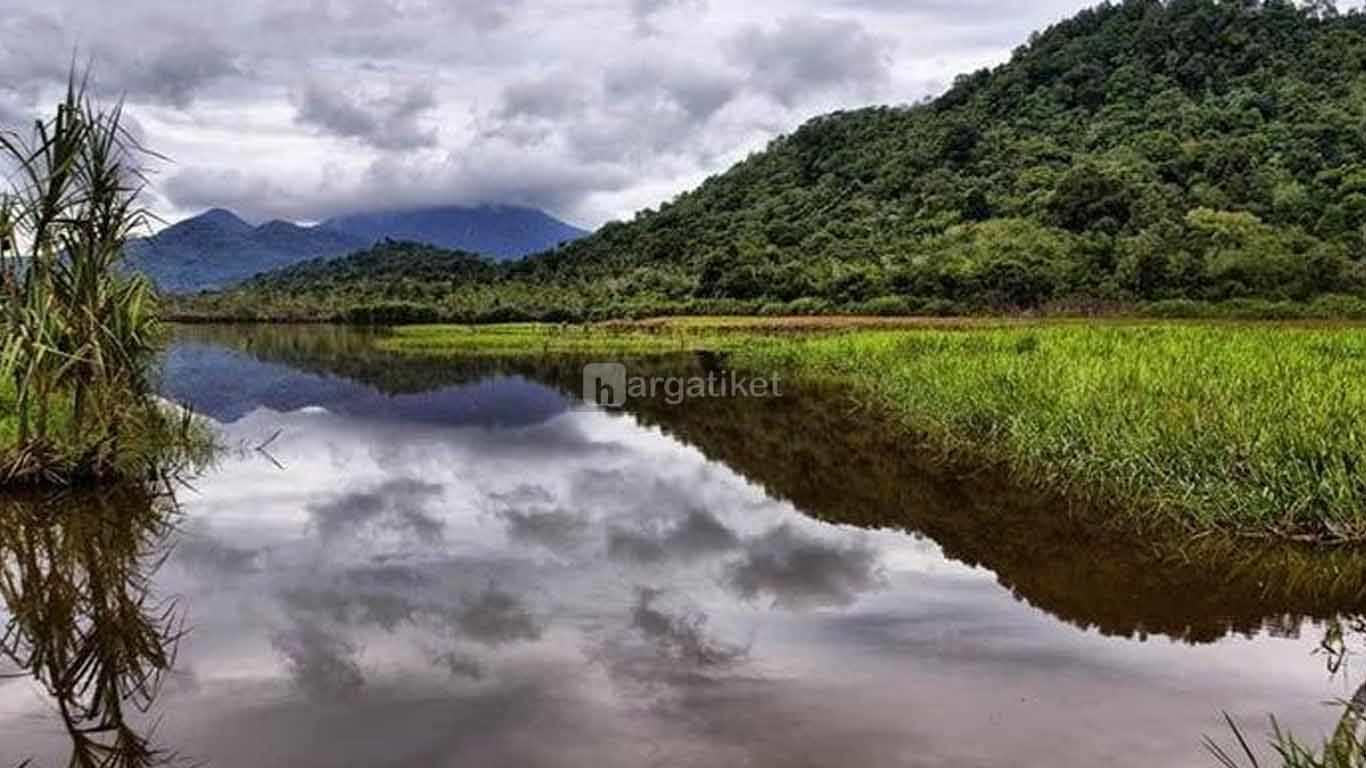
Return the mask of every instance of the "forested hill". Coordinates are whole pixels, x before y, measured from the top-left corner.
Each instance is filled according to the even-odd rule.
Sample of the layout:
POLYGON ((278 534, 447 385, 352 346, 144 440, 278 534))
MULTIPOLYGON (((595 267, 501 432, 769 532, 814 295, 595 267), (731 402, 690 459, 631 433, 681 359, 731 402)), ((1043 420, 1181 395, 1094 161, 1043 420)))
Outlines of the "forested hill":
POLYGON ((1002 67, 961 77, 950 91, 926 107, 870 109, 821 117, 680 199, 541 260, 538 269, 632 274, 631 270, 683 271, 701 276, 700 292, 742 297, 773 291, 785 298, 823 292, 834 298, 884 289, 961 297, 994 285, 1018 302, 1069 289, 1131 290, 1143 295, 1305 292, 1330 286, 1347 259, 1361 257, 1366 199, 1366 16, 1321 17, 1287 3, 1139 0, 1087 11, 1038 35, 1002 67))
MULTIPOLYGON (((504 270, 509 295, 547 307, 677 305, 704 299, 829 302, 846 306, 871 300, 910 306, 942 301, 969 308, 1024 307, 1073 298, 1127 301, 1178 298, 1305 299, 1327 293, 1361 294, 1366 275, 1366 16, 1339 14, 1325 3, 1130 0, 1096 7, 1033 36, 1005 65, 961 76, 945 95, 918 106, 871 108, 822 116, 671 203, 504 270)), ((486 286, 447 299, 454 312, 493 300, 486 286)))

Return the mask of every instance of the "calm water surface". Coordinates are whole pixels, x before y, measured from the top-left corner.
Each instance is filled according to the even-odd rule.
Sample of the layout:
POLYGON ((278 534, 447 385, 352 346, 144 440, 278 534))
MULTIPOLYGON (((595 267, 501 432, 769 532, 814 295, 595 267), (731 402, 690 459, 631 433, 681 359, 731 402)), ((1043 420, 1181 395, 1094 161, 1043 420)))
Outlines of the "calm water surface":
MULTIPOLYGON (((188 330, 168 353, 163 391, 214 419, 230 449, 216 470, 192 483, 170 530, 151 525, 116 553, 53 555, 52 538, 12 537, 7 558, 45 564, 100 596, 76 620, 58 615, 40 626, 65 638, 121 614, 98 605, 137 605, 177 655, 144 714, 128 706, 129 729, 189 762, 217 766, 976 766, 1211 765, 1201 735, 1225 736, 1224 710, 1261 734, 1268 712, 1309 739, 1331 731, 1338 713, 1324 702, 1350 696, 1364 677, 1351 661, 1334 675, 1317 649, 1327 630, 1363 608, 1363 557, 1213 542, 1137 547, 1122 533, 1085 524, 1060 504, 1016 492, 991 475, 952 475, 912 457, 893 435, 835 395, 791 386, 782 400, 631 404, 620 413, 580 404, 575 363, 528 360, 404 361, 373 352, 363 336, 332 329, 188 330)), ((65 765, 73 746, 49 690, 28 675, 0 679, 0 767, 32 757, 38 766, 65 765)), ((5 617, 14 618, 49 582, 31 576, 8 589, 5 617)), ((61 501, 83 511, 110 504, 125 522, 129 500, 61 501)), ((691 357, 649 365, 697 371, 720 362, 691 357)), ((49 524, 74 541, 84 511, 49 524)))

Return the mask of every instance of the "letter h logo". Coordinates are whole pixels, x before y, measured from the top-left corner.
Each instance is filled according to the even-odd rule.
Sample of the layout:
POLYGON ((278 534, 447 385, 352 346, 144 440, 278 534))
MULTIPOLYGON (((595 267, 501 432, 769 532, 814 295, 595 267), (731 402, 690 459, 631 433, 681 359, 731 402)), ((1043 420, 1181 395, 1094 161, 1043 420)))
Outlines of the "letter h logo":
POLYGON ((607 408, 622 408, 626 403, 628 386, 626 365, 619 363, 593 363, 585 366, 583 370, 583 398, 585 402, 594 403, 607 408))

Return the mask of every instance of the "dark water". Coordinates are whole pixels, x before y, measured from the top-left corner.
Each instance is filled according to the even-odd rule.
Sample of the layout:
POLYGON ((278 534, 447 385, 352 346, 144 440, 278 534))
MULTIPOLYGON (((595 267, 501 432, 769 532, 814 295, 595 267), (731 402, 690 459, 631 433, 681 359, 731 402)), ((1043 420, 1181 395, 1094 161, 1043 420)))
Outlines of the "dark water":
MULTIPOLYGON (((995 473, 948 473, 839 395, 791 382, 780 400, 634 401, 619 413, 580 404, 578 363, 527 359, 424 362, 391 358, 372 349, 365 335, 333 329, 190 329, 169 352, 163 390, 218 422, 229 449, 217 469, 181 493, 181 511, 135 493, 0 505, 7 649, 13 653, 0 676, 0 764, 65 765, 73 746, 57 701, 87 702, 102 683, 124 707, 90 707, 94 723, 125 725, 125 743, 176 752, 184 761, 217 766, 755 766, 1212 765, 1200 737, 1225 738, 1225 710, 1260 735, 1269 713, 1311 741, 1331 732, 1340 712, 1324 702, 1350 696, 1366 677, 1351 659, 1316 651, 1342 627, 1347 647, 1366 645, 1351 623, 1366 605, 1366 555, 1210 540, 1144 544, 1057 501, 1014 489, 995 473), (85 687, 70 684, 69 668, 83 669, 85 687), (159 681, 135 673, 171 666, 159 681)), ((642 366, 696 374, 721 362, 682 357, 642 366)))

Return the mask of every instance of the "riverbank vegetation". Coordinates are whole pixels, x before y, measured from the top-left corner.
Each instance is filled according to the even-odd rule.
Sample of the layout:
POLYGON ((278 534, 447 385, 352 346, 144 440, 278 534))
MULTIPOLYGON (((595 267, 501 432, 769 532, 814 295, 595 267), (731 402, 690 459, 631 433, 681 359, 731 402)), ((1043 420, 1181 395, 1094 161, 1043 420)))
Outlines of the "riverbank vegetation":
POLYGON ((959 328, 794 331, 712 321, 597 326, 414 327, 397 329, 379 344, 393 350, 422 355, 488 353, 627 355, 700 349, 728 352, 731 365, 837 384, 862 406, 879 409, 909 436, 951 458, 985 459, 1009 466, 1022 480, 1135 513, 1138 520, 1254 535, 1342 542, 1366 540, 1366 431, 1360 427, 1366 399, 1366 330, 1358 328, 1154 323, 1017 323, 997 327, 969 324, 959 328))
POLYGON ((73 74, 64 99, 51 119, 36 123, 29 138, 9 131, 0 135, 0 149, 17 170, 11 190, 0 194, 0 397, 0 485, 87 482, 118 476, 138 476, 205 459, 208 441, 188 415, 157 403, 152 382, 160 337, 153 293, 144 278, 122 274, 119 267, 127 237, 147 225, 148 215, 138 204, 141 180, 136 161, 141 151, 124 128, 121 106, 103 110, 93 103, 73 74))

